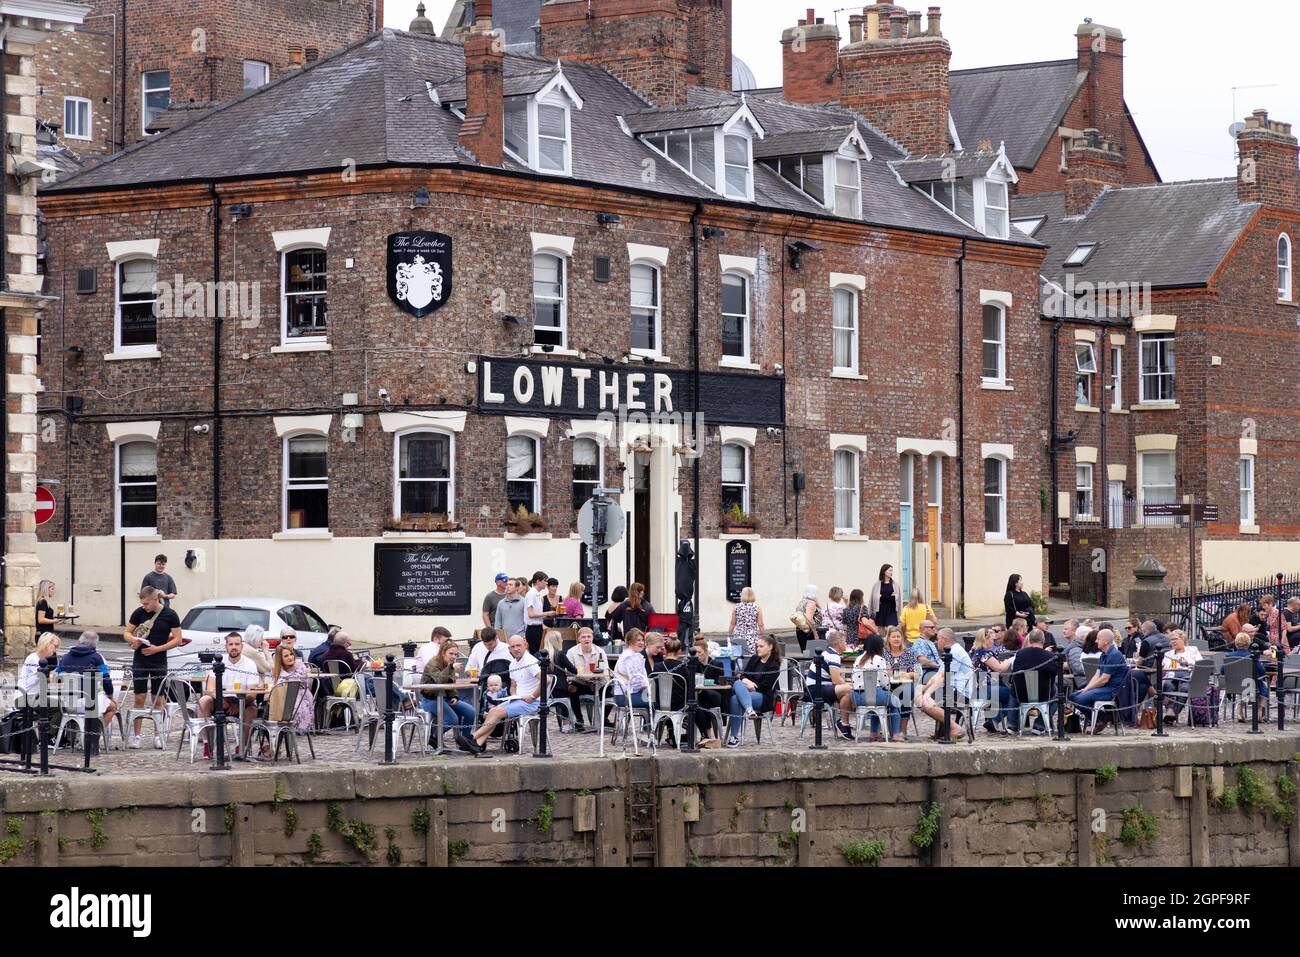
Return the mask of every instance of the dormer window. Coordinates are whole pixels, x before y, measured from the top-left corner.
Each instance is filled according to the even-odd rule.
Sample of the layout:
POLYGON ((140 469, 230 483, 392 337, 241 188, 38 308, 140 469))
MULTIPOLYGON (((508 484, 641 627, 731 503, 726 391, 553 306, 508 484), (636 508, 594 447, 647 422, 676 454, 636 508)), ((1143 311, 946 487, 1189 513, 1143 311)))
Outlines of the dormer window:
POLYGON ((922 184, 919 188, 946 209, 965 221, 974 225, 975 215, 974 182, 968 179, 954 181, 935 181, 922 184))
POLYGON ((544 100, 540 97, 512 97, 505 101, 505 131, 504 144, 506 152, 519 162, 538 172, 566 175, 571 175, 571 144, 569 107, 557 92, 544 100))
POLYGON ((768 161, 767 165, 787 181, 820 203, 825 203, 825 177, 823 156, 819 154, 807 154, 780 158, 768 161))
MULTIPOLYGON (((1010 185, 1017 182, 1018 178, 1003 148, 996 151, 957 151, 937 156, 919 156, 891 162, 891 166, 901 179, 932 198, 941 206, 989 238, 1010 239, 1010 185)), ((1042 223, 1040 217, 1035 225, 1032 220, 1023 220, 1030 231, 1042 223)))
POLYGON ((835 213, 840 216, 852 218, 861 218, 861 174, 859 161, 851 157, 837 156, 834 160, 836 173, 835 186, 835 213))
POLYGON ((1009 201, 1007 184, 987 178, 982 180, 984 188, 984 234, 996 238, 1008 238, 1009 201))
POLYGON ((641 140, 708 188, 730 199, 752 201, 754 196, 753 163, 756 138, 764 137, 764 131, 746 103, 719 106, 667 108, 632 113, 619 118, 625 131, 641 140))
POLYGON ((771 135, 755 147, 762 163, 789 183, 835 215, 857 219, 862 215, 862 195, 861 162, 870 158, 870 152, 855 127, 847 126, 827 129, 804 130, 771 135), (807 151, 794 153, 790 147, 807 151))
POLYGON ((660 134, 646 138, 649 144, 711 189, 717 189, 715 131, 711 129, 697 130, 660 134))
POLYGON ((725 195, 731 198, 746 200, 752 198, 752 165, 750 153, 750 141, 747 136, 736 134, 724 135, 725 195))
POLYGON ((1042 216, 1028 218, 1012 219, 1012 225, 1022 233, 1032 238, 1041 227, 1045 221, 1046 217, 1042 216))

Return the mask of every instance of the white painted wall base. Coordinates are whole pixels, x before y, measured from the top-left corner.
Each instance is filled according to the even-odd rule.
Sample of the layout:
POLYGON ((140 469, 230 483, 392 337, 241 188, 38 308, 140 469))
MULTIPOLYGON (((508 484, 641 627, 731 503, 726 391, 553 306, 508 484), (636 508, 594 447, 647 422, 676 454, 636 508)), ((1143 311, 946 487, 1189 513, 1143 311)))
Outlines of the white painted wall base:
POLYGON ((1202 544, 1202 577, 1227 582, 1271 577, 1280 571, 1290 577, 1300 570, 1300 541, 1205 540, 1202 544))

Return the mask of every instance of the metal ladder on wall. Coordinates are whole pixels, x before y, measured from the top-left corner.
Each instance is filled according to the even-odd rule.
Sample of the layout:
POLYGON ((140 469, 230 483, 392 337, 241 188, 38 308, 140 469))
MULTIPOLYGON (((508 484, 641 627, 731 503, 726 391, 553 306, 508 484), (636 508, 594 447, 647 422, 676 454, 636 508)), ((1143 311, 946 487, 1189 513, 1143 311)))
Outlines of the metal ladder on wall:
POLYGON ((646 866, 653 867, 657 865, 658 830, 657 807, 657 761, 651 757, 631 757, 627 759, 626 812, 628 859, 629 866, 646 866))

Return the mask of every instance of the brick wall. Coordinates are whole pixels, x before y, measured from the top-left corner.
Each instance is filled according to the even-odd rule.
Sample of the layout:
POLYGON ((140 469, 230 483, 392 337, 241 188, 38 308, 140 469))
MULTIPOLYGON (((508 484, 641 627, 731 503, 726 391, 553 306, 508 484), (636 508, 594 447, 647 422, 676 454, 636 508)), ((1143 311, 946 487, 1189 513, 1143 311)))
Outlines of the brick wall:
POLYGON ((52 33, 38 51, 37 120, 58 125, 65 143, 78 154, 98 155, 113 152, 116 117, 114 109, 113 77, 114 73, 111 21, 98 17, 88 18, 84 27, 73 31, 52 33), (91 101, 91 140, 69 139, 64 124, 64 99, 71 96, 87 98, 91 101))
MULTIPOLYGON (((679 369, 690 366, 691 249, 684 207, 628 208, 617 226, 599 227, 591 214, 512 197, 463 195, 455 175, 420 176, 436 197, 430 212, 410 211, 409 190, 354 193, 256 203, 251 216, 223 231, 222 279, 259 284, 263 316, 257 325, 225 321, 222 351, 224 533, 233 537, 264 537, 279 529, 279 444, 269 420, 273 414, 380 410, 377 390, 387 388, 393 408, 476 408, 476 377, 463 371, 468 355, 514 355, 530 333, 499 321, 494 298, 504 314, 530 315, 532 230, 574 236, 568 304, 570 346, 616 355, 627 349, 627 241, 669 246, 670 258, 662 283, 664 352, 679 369), (327 226, 329 238, 329 352, 279 354, 278 273, 272 230, 327 226), (455 292, 447 307, 416 321, 392 305, 384 292, 385 236, 396 229, 435 227, 455 237, 455 292), (591 268, 596 254, 613 259, 611 283, 596 283, 591 268), (359 407, 343 409, 341 395, 360 393, 359 407)), ((808 478, 798 513, 800 535, 826 539, 833 531, 831 432, 866 435, 868 450, 862 464, 861 531, 881 540, 896 536, 899 485, 896 438, 956 439, 957 257, 961 244, 946 240, 915 248, 907 236, 863 232, 864 240, 823 241, 795 273, 784 254, 784 219, 770 224, 727 221, 726 237, 701 244, 702 369, 715 370, 720 356, 719 253, 756 257, 760 266, 753 292, 753 355, 765 374, 786 369, 787 427, 780 437, 761 432, 753 458, 752 509, 769 535, 794 535, 795 519, 788 474, 801 470, 808 478), (831 379, 830 271, 865 275, 869 284, 861 300, 861 365, 867 381, 831 379)), ((40 445, 42 475, 66 476, 73 496, 72 534, 112 534, 112 470, 104 422, 161 418, 160 535, 192 535, 211 519, 208 468, 213 437, 192 434, 190 425, 211 421, 212 320, 205 318, 160 319, 161 359, 112 362, 113 276, 105 241, 158 237, 160 281, 211 279, 211 220, 208 206, 112 212, 65 218, 50 208, 50 288, 72 290, 77 266, 99 268, 99 292, 66 295, 46 316, 45 386, 50 397, 72 392, 86 399, 69 444, 57 401, 44 402, 56 441, 40 445), (73 361, 63 349, 80 345, 84 356, 73 361)), ((1009 473, 1010 537, 1035 542, 1041 523, 1037 492, 1044 479, 1041 395, 1026 381, 1019 394, 979 390, 979 289, 1002 289, 1013 296, 1008 348, 1031 368, 1043 367, 1035 265, 998 262, 1000 250, 975 246, 966 261, 965 306, 967 538, 979 542, 983 535, 981 443, 1013 443, 1017 456, 1009 473)), ((376 534, 391 502, 392 439, 371 416, 354 444, 330 438, 331 525, 336 534, 376 534)), ((457 442, 457 513, 472 534, 500 534, 504 497, 501 418, 474 414, 457 442)), ((543 462, 544 512, 569 513, 569 450, 554 433, 543 462)), ((705 448, 702 516, 708 532, 717 520, 718 447, 705 448)), ((945 464, 945 541, 957 541, 957 472, 953 462, 945 464)), ((689 514, 690 485, 683 470, 679 484, 689 514)), ((917 482, 918 501, 928 500, 923 474, 917 482)), ((62 529, 45 527, 46 540, 61 539, 62 529)), ((618 198, 589 199, 605 209, 618 198)))
POLYGON ((784 99, 790 102, 816 104, 838 102, 841 96, 842 75, 839 69, 839 33, 835 25, 801 20, 798 26, 785 30, 782 34, 784 99))
POLYGON ((733 0, 684 0, 688 17, 687 45, 690 64, 701 72, 692 75, 693 81, 699 85, 730 92, 732 88, 732 14, 733 0))
POLYGON ((843 72, 842 104, 859 112, 911 152, 924 154, 946 152, 949 145, 949 62, 952 52, 945 38, 918 36, 909 38, 870 41, 845 47, 841 52, 840 65, 843 72))

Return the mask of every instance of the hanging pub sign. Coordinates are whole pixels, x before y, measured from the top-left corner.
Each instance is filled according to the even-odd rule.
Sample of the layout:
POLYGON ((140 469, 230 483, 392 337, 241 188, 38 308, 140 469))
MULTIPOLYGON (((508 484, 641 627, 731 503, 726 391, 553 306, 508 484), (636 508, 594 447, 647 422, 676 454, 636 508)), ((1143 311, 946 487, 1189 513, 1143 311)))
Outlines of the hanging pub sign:
POLYGON ((414 231, 389 234, 387 241, 387 288, 390 298, 401 308, 418 318, 438 309, 450 299, 453 287, 452 240, 448 235, 426 231, 414 231))

